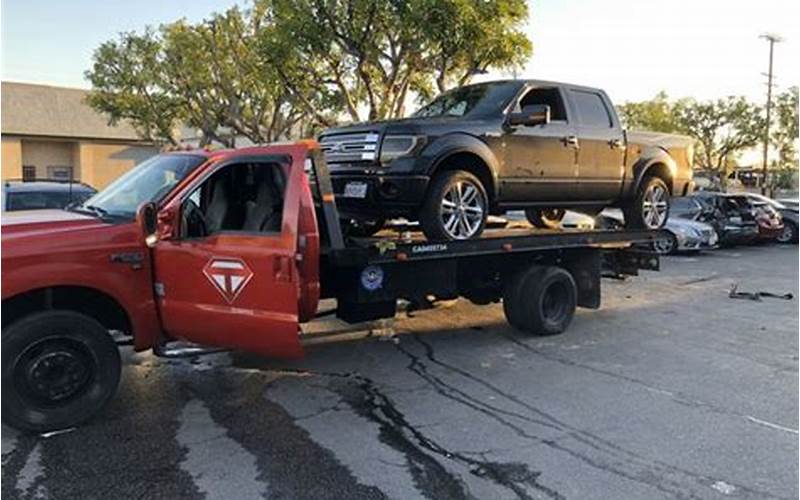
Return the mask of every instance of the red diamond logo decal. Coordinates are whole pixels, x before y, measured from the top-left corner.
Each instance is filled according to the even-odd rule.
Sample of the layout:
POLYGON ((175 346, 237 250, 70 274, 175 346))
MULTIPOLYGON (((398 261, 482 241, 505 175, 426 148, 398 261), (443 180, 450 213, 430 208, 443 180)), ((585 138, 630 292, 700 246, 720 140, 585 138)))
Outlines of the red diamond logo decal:
POLYGON ((229 304, 233 303, 252 277, 253 273, 243 260, 236 258, 220 258, 212 257, 203 269, 205 275, 214 286, 222 295, 229 304))

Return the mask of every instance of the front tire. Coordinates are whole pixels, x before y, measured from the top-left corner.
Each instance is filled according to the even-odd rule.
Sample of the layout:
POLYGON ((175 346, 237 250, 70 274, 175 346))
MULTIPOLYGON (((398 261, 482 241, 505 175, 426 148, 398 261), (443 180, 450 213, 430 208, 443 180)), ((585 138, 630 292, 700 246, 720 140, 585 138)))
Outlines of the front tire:
POLYGON ((786 244, 796 242, 798 241, 798 226, 793 222, 788 220, 784 220, 784 227, 783 232, 775 239, 780 243, 786 244))
POLYGON ((626 228, 654 230, 663 228, 669 217, 669 202, 670 194, 668 186, 661 178, 654 176, 647 176, 643 181, 634 199, 623 207, 626 228))
POLYGON ((653 243, 653 248, 658 254, 663 255, 667 255, 675 253, 677 249, 678 245, 676 236, 672 233, 668 231, 668 235, 664 238, 656 239, 653 243))
POLYGON ((70 311, 45 311, 28 316, 5 328, 2 337, 2 418, 4 422, 20 430, 39 433, 72 427, 92 417, 106 405, 116 391, 120 379, 121 361, 117 346, 105 328, 93 318, 70 311))
POLYGON ((566 210, 562 208, 540 209, 536 208, 525 209, 526 219, 535 227, 545 229, 559 229, 566 212, 566 210))
POLYGON ((488 198, 485 188, 479 179, 469 172, 458 170, 442 172, 435 177, 429 189, 428 194, 420 212, 419 221, 425 236, 431 241, 444 240, 466 240, 479 237, 485 226, 488 215, 488 198))

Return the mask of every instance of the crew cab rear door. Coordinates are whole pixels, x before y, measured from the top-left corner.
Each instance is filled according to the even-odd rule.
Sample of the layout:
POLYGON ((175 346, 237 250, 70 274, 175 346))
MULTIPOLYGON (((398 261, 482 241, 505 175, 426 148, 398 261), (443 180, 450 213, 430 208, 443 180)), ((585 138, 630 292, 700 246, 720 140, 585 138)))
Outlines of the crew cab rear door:
POLYGON ((241 349, 277 357, 294 357, 302 354, 298 336, 298 301, 300 286, 296 265, 299 198, 303 181, 303 159, 294 162, 289 155, 239 156, 222 160, 207 168, 201 177, 183 188, 160 213, 160 218, 169 220, 175 226, 169 239, 157 243, 154 249, 155 286, 163 329, 171 337, 202 344, 241 349), (265 178, 271 178, 277 186, 271 193, 261 187, 265 178))
POLYGON ((568 88, 567 94, 572 113, 576 118, 577 135, 580 146, 578 150, 578 176, 577 199, 595 201, 612 200, 619 196, 623 182, 625 154, 625 139, 620 125, 608 99, 602 91, 583 88, 568 88))

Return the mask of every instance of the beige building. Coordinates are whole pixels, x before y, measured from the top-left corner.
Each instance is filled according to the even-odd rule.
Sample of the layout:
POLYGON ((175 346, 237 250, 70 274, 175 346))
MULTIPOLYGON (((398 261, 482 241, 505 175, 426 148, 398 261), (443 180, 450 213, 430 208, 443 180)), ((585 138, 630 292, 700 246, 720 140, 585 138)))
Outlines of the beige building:
POLYGON ((98 189, 103 188, 122 173, 158 152, 153 144, 140 140, 131 125, 108 126, 106 117, 90 108, 84 101, 87 91, 78 89, 9 82, 2 82, 1 122, 2 148, 1 165, 2 179, 72 179, 84 182, 98 189))

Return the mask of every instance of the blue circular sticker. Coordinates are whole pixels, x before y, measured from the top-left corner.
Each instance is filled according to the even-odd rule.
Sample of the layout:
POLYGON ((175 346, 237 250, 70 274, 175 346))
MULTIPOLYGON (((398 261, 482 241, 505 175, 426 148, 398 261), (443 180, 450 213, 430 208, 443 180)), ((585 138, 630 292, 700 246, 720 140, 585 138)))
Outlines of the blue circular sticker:
POLYGON ((382 287, 383 284, 384 274, 383 270, 379 267, 372 264, 364 269, 361 274, 361 283, 364 289, 370 291, 374 291, 382 287))

